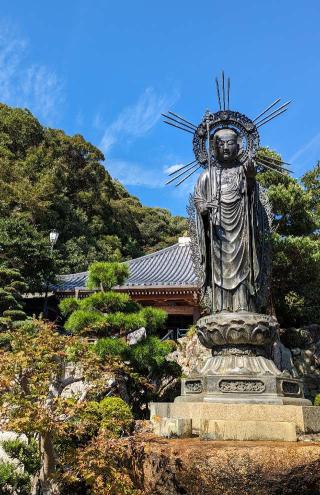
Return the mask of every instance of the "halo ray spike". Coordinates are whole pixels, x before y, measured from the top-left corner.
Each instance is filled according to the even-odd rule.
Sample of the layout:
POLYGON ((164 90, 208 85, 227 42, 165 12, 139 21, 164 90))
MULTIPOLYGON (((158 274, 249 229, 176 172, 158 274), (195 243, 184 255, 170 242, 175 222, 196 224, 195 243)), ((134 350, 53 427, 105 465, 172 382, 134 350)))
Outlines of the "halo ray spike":
POLYGON ((258 162, 258 165, 260 165, 277 173, 286 177, 288 177, 288 174, 282 172, 277 169, 274 168, 261 162, 258 162))
POLYGON ((222 71, 222 87, 223 103, 223 109, 225 112, 226 108, 225 93, 225 80, 224 71, 222 71))
POLYGON ((182 127, 180 127, 170 122, 166 121, 163 122, 165 123, 172 126, 184 131, 189 133, 194 134, 194 132, 192 132, 192 131, 182 127))
POLYGON ((169 115, 164 114, 160 114, 167 119, 169 119, 181 125, 182 126, 183 126, 194 131, 197 130, 194 127, 188 124, 184 124, 184 123, 176 119, 175 119, 169 115))
POLYGON ((227 84, 227 109, 230 110, 230 77, 228 77, 227 84))
POLYGON ((169 173, 168 176, 170 176, 175 175, 175 174, 183 169, 187 168, 189 166, 197 161, 198 160, 193 160, 193 161, 186 164, 177 169, 173 172, 169 173))
POLYGON ((279 165, 280 164, 284 164, 290 166, 292 166, 293 165, 282 160, 275 158, 268 157, 266 156, 262 156, 261 158, 267 161, 273 162, 279 165))
POLYGON ((220 112, 222 109, 221 104, 220 91, 219 86, 219 82, 217 78, 215 80, 216 84, 216 88, 218 100, 220 112))
POLYGON ((197 126, 196 125, 186 119, 171 111, 168 111, 169 114, 173 115, 183 121, 189 124, 195 128, 196 130, 197 126))
POLYGON ((200 168, 201 168, 201 165, 193 171, 188 175, 185 177, 174 186, 177 187, 181 184, 200 168))
POLYGON ((267 120, 263 121, 265 120, 261 121, 258 125, 255 126, 258 128, 264 125, 270 121, 277 117, 283 113, 287 111, 287 108, 286 108, 282 110, 278 113, 270 117, 267 120))
POLYGON ((273 164, 281 169, 283 168, 282 165, 283 164, 288 166, 291 167, 292 165, 286 162, 282 161, 276 161, 272 159, 267 158, 264 156, 258 158, 259 160, 263 160, 269 163, 273 164))
POLYGON ((189 168, 185 170, 165 183, 167 185, 173 182, 180 177, 189 172, 196 167, 199 167, 198 163, 196 163, 189 168))
POLYGON ((286 171, 290 173, 292 173, 292 171, 286 168, 275 164, 271 162, 265 162, 263 158, 257 158, 257 162, 265 163, 270 166, 276 170, 282 171, 286 171))
POLYGON ((281 98, 279 98, 277 99, 262 112, 254 119, 253 120, 254 123, 256 121, 269 110, 275 106, 275 105, 281 101, 281 98))
POLYGON ((291 100, 289 100, 289 101, 285 103, 279 107, 262 119, 256 122, 256 124, 257 126, 262 123, 262 122, 278 112, 279 111, 287 107, 291 102, 291 100))

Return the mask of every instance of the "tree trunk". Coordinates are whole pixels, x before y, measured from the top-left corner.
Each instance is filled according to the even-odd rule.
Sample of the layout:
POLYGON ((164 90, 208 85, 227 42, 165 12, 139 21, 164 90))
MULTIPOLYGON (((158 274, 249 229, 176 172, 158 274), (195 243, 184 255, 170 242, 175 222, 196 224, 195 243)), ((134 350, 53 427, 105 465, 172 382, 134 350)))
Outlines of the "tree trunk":
POLYGON ((128 404, 130 404, 130 397, 128 392, 127 383, 124 374, 120 371, 115 374, 115 379, 119 394, 121 398, 122 399, 128 404))
POLYGON ((32 489, 32 495, 58 495, 59 493, 58 485, 52 481, 52 476, 55 471, 55 457, 54 448, 50 432, 40 437, 40 457, 41 463, 40 472, 38 478, 34 481, 32 489))

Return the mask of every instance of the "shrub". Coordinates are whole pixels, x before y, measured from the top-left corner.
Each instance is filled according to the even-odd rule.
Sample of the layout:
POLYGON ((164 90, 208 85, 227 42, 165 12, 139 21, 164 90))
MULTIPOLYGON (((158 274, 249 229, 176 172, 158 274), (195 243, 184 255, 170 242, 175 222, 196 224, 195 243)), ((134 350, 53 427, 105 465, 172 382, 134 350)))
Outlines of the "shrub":
POLYGON ((137 313, 131 313, 127 314, 120 312, 115 312, 117 313, 112 313, 105 316, 106 320, 111 328, 114 332, 125 333, 136 330, 142 327, 146 327, 146 320, 141 312, 137 313))
POLYGON ((13 464, 6 462, 0 462, 0 493, 3 495, 7 495, 15 493, 19 493, 19 495, 30 495, 30 478, 28 474, 16 470, 15 466, 13 464))
POLYGON ((316 406, 320 406, 320 393, 318 394, 317 394, 314 400, 314 405, 316 406))
MULTIPOLYGON (((73 421, 77 426, 77 433, 76 435, 78 442, 79 440, 81 444, 93 436, 96 435, 101 425, 102 418, 99 409, 99 402, 92 400, 78 404, 79 408, 77 412, 73 417, 73 421)), ((60 444, 60 449, 65 449, 70 439, 64 439, 60 444)))
POLYGON ((24 311, 16 309, 8 309, 10 310, 6 310, 3 312, 3 316, 6 318, 11 318, 12 321, 16 321, 23 320, 26 318, 26 314, 24 311))
POLYGON ((95 350, 98 355, 103 359, 109 356, 116 356, 123 357, 125 356, 129 346, 127 344, 123 339, 119 338, 100 338, 95 345, 95 350))
MULTIPOLYGON (((8 333, 0 333, 0 348, 4 348, 8 349, 10 347, 11 337, 8 333)), ((1 327, 2 324, 0 320, 0 327, 1 327)), ((1 321, 3 318, 0 318, 1 321)))
POLYGON ((121 434, 127 432, 129 432, 132 427, 133 423, 133 416, 130 408, 121 398, 117 397, 107 397, 100 401, 99 406, 99 411, 101 415, 102 419, 101 426, 117 434, 121 434))
POLYGON ((196 327, 195 325, 191 325, 188 329, 186 334, 189 338, 193 337, 196 333, 196 327))
POLYGON ((0 315, 0 332, 4 332, 8 331, 11 326, 12 320, 10 318, 6 317, 1 317, 0 315))
POLYGON ((102 324, 106 324, 106 319, 101 313, 97 312, 88 311, 80 310, 75 310, 69 317, 65 324, 65 328, 68 332, 75 333, 81 333, 87 329, 91 330, 93 325, 102 324))
POLYGON ((164 327, 165 324, 167 319, 167 313, 161 309, 157 308, 150 307, 146 307, 141 310, 141 314, 142 314, 146 321, 146 327, 148 334, 153 334, 164 327))
POLYGON ((28 474, 33 475, 39 470, 40 466, 40 457, 38 444, 35 439, 31 439, 28 443, 17 438, 12 440, 6 440, 2 442, 2 446, 6 453, 12 458, 17 459, 23 464, 24 468, 28 474))
POLYGON ((115 262, 95 262, 90 265, 89 269, 87 285, 89 289, 101 288, 103 290, 109 290, 113 287, 118 285, 122 285, 126 278, 128 277, 129 271, 127 264, 115 262))
POLYGON ((79 309, 80 301, 77 299, 73 297, 69 297, 64 299, 60 302, 59 307, 60 310, 64 316, 67 316, 78 309, 79 309))
POLYGON ((120 293, 110 291, 106 292, 98 292, 91 295, 84 299, 80 303, 80 308, 86 310, 91 311, 96 310, 100 311, 104 313, 120 311, 128 312, 130 311, 134 312, 139 310, 140 306, 138 304, 131 300, 129 295, 124 293, 120 293))

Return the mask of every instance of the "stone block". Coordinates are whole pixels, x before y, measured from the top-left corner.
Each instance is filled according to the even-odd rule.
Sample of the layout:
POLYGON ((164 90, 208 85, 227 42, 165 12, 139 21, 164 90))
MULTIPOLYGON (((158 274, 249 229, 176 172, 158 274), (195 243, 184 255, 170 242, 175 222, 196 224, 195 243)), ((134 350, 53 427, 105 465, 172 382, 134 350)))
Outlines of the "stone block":
POLYGON ((271 422, 265 421, 241 421, 209 420, 205 419, 200 421, 200 438, 206 440, 214 440, 259 441, 269 440, 270 441, 285 441, 294 442, 297 440, 295 423, 289 422, 285 422, 275 421, 271 422))
POLYGON ((295 424, 297 434, 320 433, 320 407, 314 406, 262 404, 228 404, 220 403, 192 402, 185 403, 181 402, 173 403, 153 403, 149 404, 151 417, 165 418, 182 418, 192 420, 192 424, 193 434, 199 434, 201 420, 230 421, 243 422, 248 421, 273 423, 274 422, 286 422, 295 424))
POLYGON ((192 436, 192 420, 183 418, 171 418, 165 417, 153 416, 151 419, 153 425, 154 433, 160 436, 169 438, 173 437, 188 438, 192 436))

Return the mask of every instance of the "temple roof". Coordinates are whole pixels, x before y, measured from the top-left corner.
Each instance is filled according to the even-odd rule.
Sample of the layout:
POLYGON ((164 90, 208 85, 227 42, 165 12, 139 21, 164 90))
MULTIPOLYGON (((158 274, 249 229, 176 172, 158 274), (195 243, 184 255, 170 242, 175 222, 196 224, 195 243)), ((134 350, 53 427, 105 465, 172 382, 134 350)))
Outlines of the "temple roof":
MULTIPOLYGON (((197 282, 191 254, 190 238, 186 237, 181 237, 179 242, 171 246, 151 254, 127 261, 129 268, 129 277, 123 286, 116 287, 121 288, 166 287, 193 287, 197 286, 197 282)), ((58 282, 54 287, 55 292, 73 291, 77 289, 85 289, 88 272, 82 272, 73 274, 64 275, 58 276, 58 282)))

